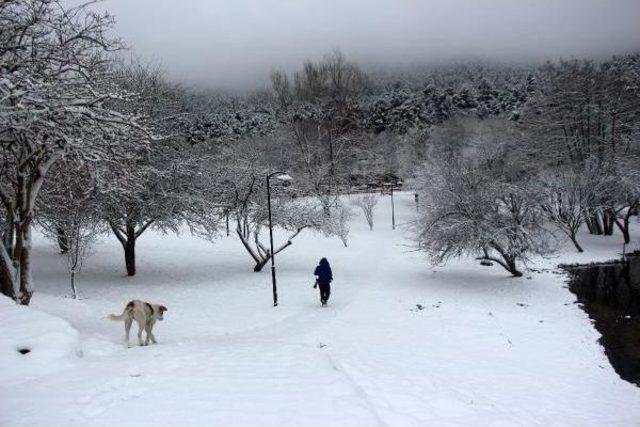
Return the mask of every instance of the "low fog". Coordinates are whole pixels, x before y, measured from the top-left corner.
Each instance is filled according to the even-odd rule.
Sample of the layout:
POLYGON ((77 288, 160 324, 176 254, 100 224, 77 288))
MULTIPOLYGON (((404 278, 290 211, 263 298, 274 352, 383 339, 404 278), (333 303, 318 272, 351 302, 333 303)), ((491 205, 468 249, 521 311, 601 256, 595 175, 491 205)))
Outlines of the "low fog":
POLYGON ((160 61, 172 78, 194 85, 234 89, 253 87, 264 83, 272 67, 294 69, 306 58, 316 58, 329 50, 340 49, 348 56, 368 66, 438 63, 470 57, 506 61, 535 61, 565 56, 600 56, 640 48, 640 0, 496 0, 480 2, 476 0, 322 0, 191 0, 180 2, 169 0, 107 0, 101 5, 117 16, 116 29, 136 54, 160 61))

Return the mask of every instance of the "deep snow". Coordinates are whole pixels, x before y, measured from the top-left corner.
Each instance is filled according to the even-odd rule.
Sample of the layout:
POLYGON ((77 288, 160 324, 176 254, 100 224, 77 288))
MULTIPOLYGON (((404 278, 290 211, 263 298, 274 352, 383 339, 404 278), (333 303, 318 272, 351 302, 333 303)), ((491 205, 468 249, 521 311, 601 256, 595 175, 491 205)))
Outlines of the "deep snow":
POLYGON ((82 355, 81 350, 78 331, 73 328, 65 321, 40 311, 17 305, 8 298, 0 295, 0 324, 2 328, 0 335, 0 379, 8 391, 12 383, 35 379, 55 371, 73 367, 76 359, 82 355))
MULTIPOLYGON (((445 266, 431 267, 420 253, 410 251, 403 226, 391 231, 389 196, 384 196, 376 210, 374 230, 370 232, 360 212, 355 211, 348 249, 338 240, 304 232, 276 259, 280 306, 272 307, 269 269, 253 274, 250 259, 234 236, 222 238, 214 244, 186 235, 177 236, 148 232, 138 241, 138 276, 130 278, 123 276, 123 253, 114 238, 104 238, 77 279, 82 300, 70 300, 64 261, 53 244, 39 237, 34 244, 36 289, 31 308, 14 307, 0 300, 0 426, 39 426, 470 426, 640 426, 640 389, 618 378, 597 342, 598 334, 565 285, 566 277, 553 269, 559 263, 614 258, 621 250, 620 238, 582 236, 587 253, 578 255, 568 245, 559 256, 540 261, 523 278, 513 279, 498 267, 480 268, 474 260, 460 260, 445 266), (155 330, 158 346, 123 348, 123 325, 104 318, 109 313, 120 313, 128 300, 136 298, 164 304, 170 309, 155 330), (321 308, 313 284, 312 270, 322 255, 331 261, 335 279, 329 308, 321 308), (19 355, 15 348, 28 340, 34 348, 31 354, 19 355), (79 337, 65 322, 43 313, 62 318, 79 332, 79 337)), ((412 194, 396 194, 397 222, 410 221, 415 210, 412 194)))

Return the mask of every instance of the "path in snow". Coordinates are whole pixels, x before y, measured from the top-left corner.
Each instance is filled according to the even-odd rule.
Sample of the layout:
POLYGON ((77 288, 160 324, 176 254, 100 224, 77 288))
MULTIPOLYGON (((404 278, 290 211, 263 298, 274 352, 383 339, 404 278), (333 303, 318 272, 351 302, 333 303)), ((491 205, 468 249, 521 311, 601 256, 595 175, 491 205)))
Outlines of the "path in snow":
MULTIPOLYGON (((84 300, 75 301, 62 297, 68 293, 63 263, 50 243, 37 240, 35 272, 38 289, 32 306, 65 319, 81 333, 84 356, 70 369, 0 389, 0 426, 156 426, 160 425, 231 426, 413 426, 522 425, 629 426, 640 421, 640 389, 618 379, 596 341, 598 336, 559 276, 548 271, 513 280, 498 268, 480 269, 474 261, 461 260, 444 267, 431 268, 418 253, 408 252, 402 229, 391 231, 387 196, 377 209, 375 229, 371 233, 358 212, 351 230, 350 247, 308 232, 277 258, 280 307, 271 307, 270 271, 255 274, 240 244, 231 236, 213 244, 187 236, 144 235, 140 240, 138 274, 135 278, 122 277, 122 251, 112 238, 101 243, 78 281, 84 300), (157 324, 158 345, 123 349, 123 326, 103 318, 110 312, 120 312, 127 300, 137 298, 162 303, 169 308, 165 321, 157 324), (336 276, 329 308, 320 308, 311 273, 319 257, 328 256, 336 276)), ((577 256, 571 253, 544 263, 549 268, 561 260, 611 256, 619 246, 611 240, 586 238, 592 253, 577 256)), ((411 194, 399 194, 396 205, 400 221, 409 221, 414 210, 411 194)))

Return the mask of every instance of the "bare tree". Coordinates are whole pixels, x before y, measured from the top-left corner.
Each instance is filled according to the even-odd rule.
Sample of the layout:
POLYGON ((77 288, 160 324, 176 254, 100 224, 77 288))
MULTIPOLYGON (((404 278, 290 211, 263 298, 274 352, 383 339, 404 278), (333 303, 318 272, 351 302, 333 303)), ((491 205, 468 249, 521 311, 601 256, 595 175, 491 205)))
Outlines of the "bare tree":
POLYGON ((348 247, 348 238, 350 230, 349 223, 353 216, 352 210, 347 206, 343 204, 339 201, 333 209, 330 216, 328 217, 324 214, 324 227, 327 229, 324 231, 325 235, 330 236, 334 235, 338 236, 345 247, 348 247))
POLYGON ((37 220, 46 235, 59 243, 63 238, 64 248, 62 254, 66 257, 73 299, 78 298, 76 283, 76 275, 82 268, 84 261, 91 246, 100 234, 104 233, 105 228, 101 220, 100 206, 97 199, 99 175, 98 167, 81 162, 65 159, 53 166, 48 180, 43 187, 41 196, 37 206, 38 210, 37 220))
POLYGON ((608 184, 609 190, 612 194, 607 198, 610 202, 608 210, 616 225, 622 234, 625 245, 630 243, 631 239, 630 232, 630 218, 634 215, 638 215, 638 210, 640 206, 640 158, 637 153, 628 153, 626 157, 616 160, 615 173, 610 176, 608 184))
POLYGON ((68 240, 68 249, 66 253, 67 264, 70 277, 70 283, 72 291, 72 295, 74 299, 78 299, 78 293, 75 280, 76 273, 80 272, 89 249, 103 230, 97 218, 84 217, 79 211, 70 217, 66 231, 66 235, 68 240))
POLYGON ((373 230, 373 215, 375 207, 379 200, 378 196, 374 194, 366 194, 357 196, 353 202, 353 204, 361 209, 370 228, 370 230, 373 230))
POLYGON ((518 263, 527 261, 531 255, 549 253, 552 249, 553 236, 544 228, 544 219, 540 209, 540 196, 530 184, 532 180, 530 163, 522 151, 517 151, 513 133, 504 131, 483 137, 475 136, 477 147, 467 147, 466 154, 437 160, 427 168, 424 193, 425 213, 416 225, 418 248, 427 252, 434 262, 438 263, 463 255, 473 255, 481 260, 495 262, 517 277, 523 275, 518 263))
POLYGON ((592 215, 591 210, 598 207, 594 199, 594 195, 600 192, 599 188, 603 185, 601 172, 594 163, 589 163, 586 168, 578 172, 572 170, 564 171, 550 171, 541 176, 541 191, 544 196, 541 205, 545 218, 569 238, 579 253, 584 251, 577 239, 577 234, 580 229, 592 215))
POLYGON ((33 293, 31 274, 31 229, 34 218, 34 208, 42 186, 52 166, 66 154, 71 153, 91 161, 119 155, 125 158, 130 156, 128 148, 132 133, 146 133, 135 121, 133 115, 126 115, 109 108, 108 101, 115 98, 126 99, 128 94, 116 87, 111 79, 108 53, 121 48, 118 41, 108 35, 113 23, 111 16, 93 12, 88 4, 66 8, 59 2, 44 0, 12 0, 0 2, 0 116, 0 199, 10 214, 13 231, 5 242, 13 241, 9 248, 4 244, 0 250, 0 267, 3 271, 0 277, 11 282, 2 286, 3 291, 23 304, 28 304, 33 293))
MULTIPOLYGON (((267 238, 268 220, 265 201, 259 202, 263 197, 258 194, 266 191, 260 183, 263 181, 254 177, 243 195, 239 193, 235 212, 236 222, 236 233, 244 247, 255 262, 254 271, 258 272, 268 263, 272 255, 267 243, 262 240, 267 238)), ((274 246, 274 253, 277 254, 293 244, 293 240, 305 229, 323 230, 328 234, 334 233, 332 229, 327 226, 327 219, 323 212, 322 207, 316 204, 305 202, 292 202, 281 196, 272 197, 272 219, 274 226, 287 231, 288 235, 285 239, 274 246)))
MULTIPOLYGON (((638 148, 637 118, 640 113, 640 104, 637 100, 640 95, 640 78, 637 55, 626 55, 605 61, 573 60, 546 64, 538 73, 535 86, 522 119, 529 132, 535 133, 541 155, 538 161, 554 169, 559 165, 570 166, 577 170, 583 169, 586 163, 595 161, 604 173, 618 174, 616 164, 638 148)), ((600 186, 590 199, 596 204, 589 209, 585 222, 591 234, 612 235, 616 224, 624 226, 624 219, 618 224, 619 201, 615 196, 618 191, 626 192, 625 188, 615 189, 619 185, 624 185, 625 179, 608 180, 612 187, 600 186)))
POLYGON ((318 62, 307 61, 299 72, 294 74, 294 83, 290 84, 287 76, 280 72, 272 72, 272 84, 275 95, 279 102, 281 119, 289 129, 297 156, 295 163, 300 175, 305 176, 306 190, 320 199, 327 214, 336 202, 340 189, 348 185, 349 166, 355 141, 359 138, 357 130, 360 126, 360 109, 359 102, 367 86, 367 77, 356 64, 350 62, 339 52, 334 52, 318 62))
POLYGON ((150 228, 166 231, 178 232, 183 225, 188 225, 193 232, 200 232, 204 235, 213 236, 220 223, 215 213, 217 197, 207 185, 209 178, 205 174, 210 173, 209 166, 216 155, 215 144, 211 135, 202 130, 207 127, 206 119, 193 110, 193 100, 182 88, 167 81, 162 70, 154 65, 134 60, 117 66, 115 76, 119 85, 135 94, 136 103, 116 103, 114 107, 125 113, 143 114, 145 125, 152 129, 156 138, 149 147, 141 146, 134 160, 118 162, 110 173, 110 180, 119 184, 101 194, 102 213, 111 230, 123 247, 126 271, 129 276, 136 275, 136 242, 150 228))
MULTIPOLYGON (((270 139, 236 141, 225 149, 220 157, 215 179, 225 195, 219 211, 228 210, 235 219, 236 225, 236 234, 243 246, 254 262, 254 271, 258 272, 268 263, 272 255, 268 244, 263 241, 267 238, 268 222, 266 176, 274 170, 287 170, 275 160, 281 157, 276 146, 269 150, 261 144, 275 142, 270 139)), ((307 195, 296 186, 298 176, 294 176, 294 185, 272 183, 271 191, 272 211, 272 221, 274 228, 287 231, 287 236, 284 241, 276 242, 273 253, 277 254, 293 244, 293 240, 305 229, 317 231, 329 236, 338 235, 344 241, 347 235, 346 224, 340 225, 340 221, 345 219, 343 214, 335 215, 341 211, 334 204, 331 208, 331 215, 326 215, 325 207, 316 197, 307 195)))

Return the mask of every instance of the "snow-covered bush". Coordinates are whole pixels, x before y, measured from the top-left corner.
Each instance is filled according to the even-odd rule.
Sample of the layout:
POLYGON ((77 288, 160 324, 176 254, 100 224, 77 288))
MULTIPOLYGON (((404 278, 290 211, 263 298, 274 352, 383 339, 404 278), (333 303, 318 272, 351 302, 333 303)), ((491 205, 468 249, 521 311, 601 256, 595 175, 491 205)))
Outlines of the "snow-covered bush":
POLYGON ((359 195, 354 199, 353 204, 361 209, 369 226, 370 230, 373 230, 373 215, 375 207, 377 204, 379 199, 376 194, 366 194, 364 195, 359 195))
POLYGON ((325 223, 322 228, 327 236, 335 235, 339 237, 345 247, 348 247, 348 236, 350 231, 349 227, 349 223, 353 216, 353 214, 349 206, 339 203, 335 207, 330 210, 330 215, 324 215, 324 221, 325 223))

